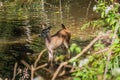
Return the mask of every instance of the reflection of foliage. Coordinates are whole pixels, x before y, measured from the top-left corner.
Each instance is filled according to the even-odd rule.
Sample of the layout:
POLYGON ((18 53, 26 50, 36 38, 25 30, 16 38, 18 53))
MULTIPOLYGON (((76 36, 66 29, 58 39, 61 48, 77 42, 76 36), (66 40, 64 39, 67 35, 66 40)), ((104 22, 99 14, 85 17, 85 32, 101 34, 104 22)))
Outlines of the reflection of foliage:
MULTIPOLYGON (((40 27, 40 25, 44 17, 42 16, 43 12, 41 9, 41 0, 0 0, 0 36, 1 40, 0 45, 0 59, 1 57, 0 64, 0 77, 4 78, 5 77, 9 77, 11 79, 13 71, 13 66, 15 62, 18 62, 19 64, 17 65, 20 67, 24 65, 22 65, 19 63, 20 61, 22 59, 26 60, 28 63, 32 63, 33 57, 31 60, 30 58, 28 59, 29 56, 25 54, 28 52, 32 52, 32 54, 34 49, 35 53, 37 53, 41 51, 44 47, 43 40, 42 40, 38 38, 34 40, 33 41, 29 47, 26 45, 25 40, 26 36, 25 32, 25 28, 29 25, 33 26, 29 29, 31 29, 31 34, 37 35, 36 34, 36 33, 38 34, 40 27), (18 41, 18 44, 16 44, 16 41, 18 41), (23 40, 23 42, 19 42, 23 40), (14 42, 13 40, 15 40, 15 44, 14 42), (27 22, 28 21, 30 22, 27 22), (3 42, 5 43, 2 43, 3 42)), ((58 9, 52 11, 55 11, 53 12, 46 12, 46 9, 44 13, 48 13, 48 16, 52 17, 52 19, 56 19, 57 17, 50 16, 58 9)), ((45 7, 48 8, 49 8, 49 6, 45 7)))
POLYGON ((30 47, 33 51, 34 49, 36 53, 37 51, 37 53, 44 49, 45 47, 44 42, 45 41, 39 38, 36 39, 32 41, 34 42, 31 43, 31 47, 30 47))
POLYGON ((19 26, 19 22, 18 25, 16 22, 16 25, 13 25, 13 23, 7 22, 1 22, 0 25, 1 26, 0 31, 0 37, 4 38, 8 38, 8 39, 12 37, 12 38, 15 37, 20 37, 24 34, 24 30, 23 27, 19 26))

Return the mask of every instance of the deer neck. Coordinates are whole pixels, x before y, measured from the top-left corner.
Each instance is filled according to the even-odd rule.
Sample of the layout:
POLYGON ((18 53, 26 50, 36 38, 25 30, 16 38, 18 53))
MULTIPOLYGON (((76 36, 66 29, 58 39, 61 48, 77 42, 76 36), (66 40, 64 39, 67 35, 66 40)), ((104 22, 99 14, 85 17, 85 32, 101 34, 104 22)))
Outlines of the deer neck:
POLYGON ((47 35, 45 39, 46 41, 46 42, 50 43, 51 41, 51 36, 49 35, 47 35))

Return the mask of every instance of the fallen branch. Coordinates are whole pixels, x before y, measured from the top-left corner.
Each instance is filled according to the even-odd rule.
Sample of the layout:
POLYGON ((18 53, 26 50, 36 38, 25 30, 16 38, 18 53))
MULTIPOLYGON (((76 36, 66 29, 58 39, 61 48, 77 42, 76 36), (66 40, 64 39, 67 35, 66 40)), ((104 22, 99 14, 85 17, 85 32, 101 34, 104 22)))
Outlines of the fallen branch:
POLYGON ((64 65, 64 68, 68 68, 72 70, 66 71, 65 69, 58 75, 59 77, 63 76, 67 74, 69 74, 76 71, 74 66, 70 65, 64 65))
MULTIPOLYGON (((31 66, 26 62, 27 61, 21 60, 21 62, 24 66, 28 67, 29 70, 31 70, 31 66)), ((35 71, 35 75, 39 75, 40 76, 40 74, 39 74, 36 72, 35 71)))
POLYGON ((31 70, 31 67, 26 61, 22 60, 21 59, 21 63, 27 67, 29 67, 27 68, 31 70))
POLYGON ((40 59, 42 55, 47 49, 43 49, 45 50, 42 50, 38 56, 38 57, 35 62, 34 65, 34 67, 36 67, 38 62, 40 59))
POLYGON ((42 55, 47 49, 43 49, 45 50, 42 50, 38 56, 38 57, 34 63, 35 64, 30 66, 26 61, 22 60, 21 59, 21 63, 25 65, 27 67, 29 67, 27 68, 31 70, 31 80, 33 80, 34 76, 34 73, 37 73, 35 71, 41 68, 43 68, 47 66, 49 64, 46 63, 37 67, 37 64, 40 59, 42 55))
POLYGON ((58 67, 51 80, 55 80, 59 72, 63 66, 68 64, 68 62, 62 62, 59 67, 58 67))
POLYGON ((57 76, 61 77, 68 74, 78 71, 76 70, 71 70, 68 72, 65 71, 61 73, 57 76))
POLYGON ((43 68, 47 66, 49 64, 46 63, 44 64, 39 66, 35 68, 35 71, 41 68, 43 68))
POLYGON ((82 50, 82 52, 77 55, 69 60, 65 62, 62 62, 58 68, 57 69, 52 78, 52 80, 55 80, 59 72, 63 66, 68 64, 68 63, 73 61, 77 59, 83 54, 90 48, 91 48, 92 45, 97 41, 98 41, 101 36, 102 35, 98 35, 96 38, 91 41, 89 45, 82 50))
POLYGON ((33 80, 34 76, 34 68, 32 64, 31 66, 31 80, 33 80))
POLYGON ((44 70, 50 73, 51 74, 53 74, 51 70, 46 68, 41 68, 44 70))
POLYGON ((97 41, 98 41, 101 36, 99 34, 97 37, 90 42, 90 44, 83 49, 82 52, 77 55, 69 60, 70 63, 72 60, 78 59, 82 54, 83 54, 90 48, 91 48, 93 44, 97 41))

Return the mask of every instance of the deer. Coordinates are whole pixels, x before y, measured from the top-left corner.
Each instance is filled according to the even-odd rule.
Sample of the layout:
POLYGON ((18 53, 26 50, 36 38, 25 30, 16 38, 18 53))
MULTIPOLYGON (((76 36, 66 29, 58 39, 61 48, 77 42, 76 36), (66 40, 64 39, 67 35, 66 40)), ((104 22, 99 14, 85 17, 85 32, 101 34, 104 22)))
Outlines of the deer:
POLYGON ((61 29, 55 33, 55 34, 51 36, 50 32, 51 28, 51 26, 50 26, 46 28, 45 28, 40 32, 39 37, 43 37, 45 39, 45 43, 48 53, 48 58, 49 56, 48 60, 48 64, 49 62, 52 67, 53 65, 54 58, 55 50, 61 46, 63 51, 65 51, 65 55, 68 51, 68 58, 70 58, 70 51, 68 50, 70 47, 70 41, 71 35, 70 30, 66 28, 64 24, 60 25, 62 26, 62 29, 61 29))

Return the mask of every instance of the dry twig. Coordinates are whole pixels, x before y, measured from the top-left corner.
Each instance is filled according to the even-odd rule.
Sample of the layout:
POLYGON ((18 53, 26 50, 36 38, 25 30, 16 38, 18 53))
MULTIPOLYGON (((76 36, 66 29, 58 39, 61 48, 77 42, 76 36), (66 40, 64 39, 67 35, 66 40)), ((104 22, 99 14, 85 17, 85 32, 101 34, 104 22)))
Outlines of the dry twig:
POLYGON ((38 57, 34 63, 35 64, 30 66, 27 62, 26 62, 23 60, 21 60, 21 63, 25 65, 25 66, 29 68, 30 71, 31 69, 31 80, 33 80, 35 71, 41 68, 43 68, 47 66, 49 64, 46 63, 37 67, 37 64, 40 59, 42 55, 46 50, 45 48, 44 50, 42 50, 38 56, 38 57))
POLYGON ((27 61, 21 60, 21 63, 27 67, 31 70, 31 66, 26 62, 27 61))
POLYGON ((33 80, 34 76, 34 68, 32 64, 31 66, 31 80, 33 80))
POLYGON ((47 49, 43 49, 45 50, 42 50, 38 56, 38 57, 35 62, 34 65, 34 67, 36 67, 38 62, 40 59, 42 55, 47 49))
POLYGON ((49 64, 46 63, 44 64, 39 66, 35 68, 35 71, 41 68, 43 68, 47 66, 49 64))

